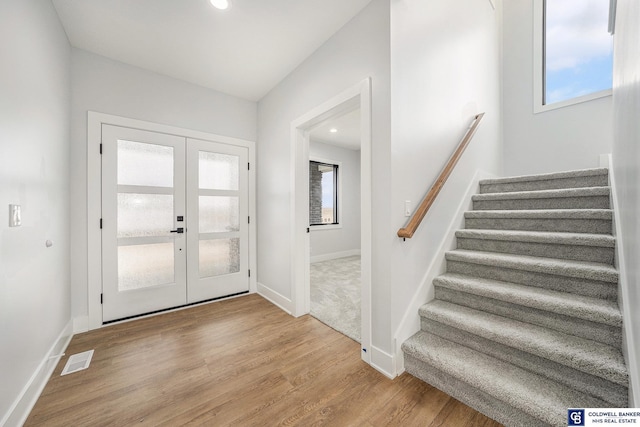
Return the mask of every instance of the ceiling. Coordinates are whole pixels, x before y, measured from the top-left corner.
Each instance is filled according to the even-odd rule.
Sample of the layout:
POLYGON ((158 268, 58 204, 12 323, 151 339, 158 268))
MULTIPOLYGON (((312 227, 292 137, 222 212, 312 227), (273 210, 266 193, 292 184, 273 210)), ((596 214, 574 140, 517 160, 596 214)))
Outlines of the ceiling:
POLYGON ((361 145, 360 132, 360 108, 353 111, 332 119, 325 121, 310 133, 310 139, 314 141, 321 142, 354 150, 359 150, 361 145), (335 129, 337 132, 331 132, 331 129, 335 129))
POLYGON ((232 0, 232 8, 223 11, 213 8, 207 0, 52 0, 71 43, 75 47, 145 69, 256 102, 260 99, 368 4, 370 0, 232 0))

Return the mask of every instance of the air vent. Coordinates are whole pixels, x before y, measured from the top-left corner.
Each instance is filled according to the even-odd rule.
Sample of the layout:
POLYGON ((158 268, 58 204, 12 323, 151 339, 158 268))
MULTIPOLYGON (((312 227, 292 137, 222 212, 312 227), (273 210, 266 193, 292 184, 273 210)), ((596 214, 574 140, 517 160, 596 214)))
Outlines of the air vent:
POLYGON ((70 356, 61 374, 61 376, 77 372, 88 368, 92 358, 94 350, 90 350, 82 353, 75 354, 70 356))

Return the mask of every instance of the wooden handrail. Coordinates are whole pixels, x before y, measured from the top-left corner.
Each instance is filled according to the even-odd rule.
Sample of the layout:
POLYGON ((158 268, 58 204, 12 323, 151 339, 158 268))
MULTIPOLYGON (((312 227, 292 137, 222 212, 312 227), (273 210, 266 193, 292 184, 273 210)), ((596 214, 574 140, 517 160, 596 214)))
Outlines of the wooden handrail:
POLYGON ((481 113, 476 115, 471 125, 455 151, 421 203, 405 227, 398 230, 397 235, 404 239, 412 237, 435 200, 458 161, 476 132, 477 128, 485 113, 481 113))

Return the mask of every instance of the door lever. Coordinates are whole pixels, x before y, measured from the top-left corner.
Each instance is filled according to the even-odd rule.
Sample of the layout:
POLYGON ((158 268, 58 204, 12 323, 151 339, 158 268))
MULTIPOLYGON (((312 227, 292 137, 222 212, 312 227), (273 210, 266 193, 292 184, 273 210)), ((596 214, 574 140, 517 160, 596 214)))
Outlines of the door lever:
POLYGON ((176 233, 180 234, 184 233, 184 228, 180 227, 175 230, 171 230, 170 233, 176 233))

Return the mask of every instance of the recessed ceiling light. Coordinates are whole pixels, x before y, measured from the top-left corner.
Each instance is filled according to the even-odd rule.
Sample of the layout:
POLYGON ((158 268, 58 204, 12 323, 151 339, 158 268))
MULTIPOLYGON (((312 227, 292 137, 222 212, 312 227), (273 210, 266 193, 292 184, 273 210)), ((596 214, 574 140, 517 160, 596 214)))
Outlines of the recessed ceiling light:
POLYGON ((227 0, 210 0, 210 3, 215 7, 222 10, 229 8, 229 1, 227 0))
POLYGON ((330 131, 330 133, 336 133, 339 131, 335 128, 331 128, 330 131))

